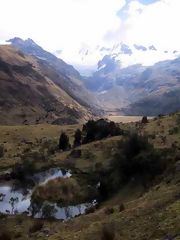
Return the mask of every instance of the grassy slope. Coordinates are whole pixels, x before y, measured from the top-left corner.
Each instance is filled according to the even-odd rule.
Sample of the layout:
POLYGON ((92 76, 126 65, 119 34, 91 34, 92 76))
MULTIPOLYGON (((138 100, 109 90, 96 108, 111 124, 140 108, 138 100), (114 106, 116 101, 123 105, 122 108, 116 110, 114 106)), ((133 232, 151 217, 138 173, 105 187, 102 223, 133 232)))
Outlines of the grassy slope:
POLYGON ((10 167, 16 162, 20 160, 18 156, 20 156, 25 151, 28 149, 33 150, 37 150, 42 146, 44 142, 49 140, 55 142, 55 144, 58 144, 58 140, 61 132, 64 131, 69 135, 71 143, 73 141, 72 138, 74 131, 79 125, 72 125, 64 126, 44 124, 38 124, 40 125, 35 125, 27 126, 29 125, 21 126, 0 126, 0 143, 4 145, 4 147, 7 151, 4 156, 4 157, 0 159, 0 169, 6 169, 10 167))
MULTIPOLYGON (((179 227, 180 217, 180 173, 174 166, 164 176, 161 182, 156 185, 149 190, 145 192, 141 186, 136 185, 132 182, 119 191, 113 198, 103 203, 101 207, 94 213, 80 217, 65 223, 57 221, 43 221, 44 225, 43 229, 33 234, 29 234, 29 229, 33 222, 37 221, 22 216, 18 217, 9 217, 0 220, 1 229, 7 228, 15 237, 15 232, 19 232, 19 239, 30 239, 71 240, 75 239, 96 240, 100 239, 105 240, 102 236, 104 226, 111 231, 115 231, 115 240, 119 239, 128 240, 150 240, 148 239, 157 240, 166 239, 166 235, 174 236, 180 233, 179 227), (123 212, 119 212, 119 204, 123 202, 126 208, 123 212), (114 208, 114 213, 108 215, 105 210, 110 207, 114 208), (47 238, 43 231, 44 227, 49 232, 47 238)), ((169 159, 173 165, 179 160, 180 140, 180 132, 169 134, 174 127, 178 126, 177 119, 177 115, 174 115, 150 121, 147 125, 138 127, 134 122, 122 126, 133 130, 137 127, 139 132, 150 135, 150 141, 158 148, 169 148, 173 145, 173 152, 169 159)), ((114 145, 120 137, 115 137, 82 146, 82 157, 74 160, 73 164, 78 168, 84 171, 90 171, 98 161, 107 167, 114 145), (91 153, 87 155, 87 151, 91 153)), ((1 128, 4 132, 8 131, 10 135, 5 135, 1 130, 1 140, 5 138, 11 144, 12 152, 16 151, 14 144, 17 140, 20 141, 23 136, 28 136, 28 139, 34 142, 36 137, 39 139, 46 137, 57 138, 61 130, 61 126, 37 125, 39 126, 12 127, 12 129, 1 128)), ((66 158, 70 152, 58 153, 52 157, 52 161, 59 165, 66 163, 66 158)), ((66 126, 62 128, 66 128, 68 132, 72 137, 74 126, 66 126)), ((9 157, 7 165, 13 163, 9 157)), ((176 240, 180 238, 179 236, 172 238, 176 240)))
MULTIPOLYGON (((3 144, 6 151, 4 157, 0 159, 0 170, 7 169, 11 167, 15 163, 20 161, 19 156, 23 154, 26 150, 34 151, 38 150, 43 146, 46 141, 51 141, 54 145, 54 146, 58 144, 59 137, 61 132, 64 131, 68 134, 71 144, 73 144, 73 139, 74 133, 77 128, 82 128, 82 125, 64 125, 64 126, 45 124, 41 124, 37 125, 13 126, 0 126, 0 144, 3 144)), ((98 141, 89 144, 83 145, 79 147, 82 151, 82 157, 75 160, 76 167, 83 169, 84 168, 93 166, 93 162, 102 162, 106 157, 106 153, 108 149, 113 148, 114 144, 122 137, 113 137, 102 141, 98 141)), ((66 152, 56 152, 56 154, 50 157, 54 164, 59 165, 63 164, 63 160, 66 160, 67 156, 70 154, 70 150, 66 152)))

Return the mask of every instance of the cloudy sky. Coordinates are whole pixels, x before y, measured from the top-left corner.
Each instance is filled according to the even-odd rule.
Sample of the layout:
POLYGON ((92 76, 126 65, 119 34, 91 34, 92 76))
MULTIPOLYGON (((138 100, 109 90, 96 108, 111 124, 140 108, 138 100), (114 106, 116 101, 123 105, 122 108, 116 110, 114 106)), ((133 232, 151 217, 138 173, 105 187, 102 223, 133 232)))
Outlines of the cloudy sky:
POLYGON ((124 42, 128 44, 155 45, 158 49, 167 50, 180 50, 180 30, 179 26, 180 20, 180 0, 0 0, 0 41, 1 43, 7 39, 17 36, 24 39, 31 38, 49 51, 62 50, 66 59, 67 60, 76 56, 74 52, 86 46, 93 48, 98 45, 112 46, 113 43, 124 42))

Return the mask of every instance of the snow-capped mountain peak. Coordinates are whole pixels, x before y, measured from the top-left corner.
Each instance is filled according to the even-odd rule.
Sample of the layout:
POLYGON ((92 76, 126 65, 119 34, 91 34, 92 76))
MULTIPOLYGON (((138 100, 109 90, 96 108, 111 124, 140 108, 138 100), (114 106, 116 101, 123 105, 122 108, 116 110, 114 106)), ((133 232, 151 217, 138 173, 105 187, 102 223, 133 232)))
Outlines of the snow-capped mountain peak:
POLYGON ((94 47, 84 46, 81 48, 76 50, 71 54, 64 50, 55 52, 56 56, 60 57, 64 59, 69 63, 75 66, 79 70, 82 75, 90 75, 98 69, 103 67, 103 65, 99 66, 99 64, 104 57, 108 56, 108 59, 111 59, 116 62, 119 66, 124 67, 130 66, 136 64, 141 64, 145 66, 150 66, 157 62, 169 59, 173 59, 180 56, 180 50, 174 49, 162 49, 158 48, 153 44, 148 45, 150 46, 145 46, 141 44, 134 43, 132 44, 128 44, 121 42, 110 46, 98 45, 94 47))

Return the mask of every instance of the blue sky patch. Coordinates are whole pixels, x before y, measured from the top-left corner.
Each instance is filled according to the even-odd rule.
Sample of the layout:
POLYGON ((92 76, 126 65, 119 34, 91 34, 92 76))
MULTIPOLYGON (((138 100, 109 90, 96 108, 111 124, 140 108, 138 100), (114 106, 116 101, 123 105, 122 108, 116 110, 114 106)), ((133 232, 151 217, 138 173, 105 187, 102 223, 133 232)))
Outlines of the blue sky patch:
POLYGON ((139 0, 140 3, 146 5, 147 5, 160 1, 158 0, 139 0))
MULTIPOLYGON (((129 5, 129 3, 135 1, 133 0, 126 0, 126 3, 124 7, 117 12, 117 14, 122 20, 127 18, 127 13, 129 5)), ((161 0, 138 0, 141 4, 145 5, 149 5, 159 1, 161 0)))

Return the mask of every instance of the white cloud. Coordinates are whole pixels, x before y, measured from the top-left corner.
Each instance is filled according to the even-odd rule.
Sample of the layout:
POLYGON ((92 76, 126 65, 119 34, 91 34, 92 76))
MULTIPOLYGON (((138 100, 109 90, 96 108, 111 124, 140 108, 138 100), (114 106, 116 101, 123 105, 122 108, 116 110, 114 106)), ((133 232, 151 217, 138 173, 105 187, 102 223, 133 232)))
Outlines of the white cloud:
POLYGON ((126 0, 0 0, 0 41, 16 36, 23 38, 31 38, 46 49, 51 51, 62 50, 62 58, 67 62, 94 66, 102 56, 94 50, 97 45, 106 46, 111 46, 116 43, 125 42, 131 46, 135 43, 147 46, 154 44, 159 51, 150 53, 149 55, 145 52, 135 51, 133 56, 122 56, 126 64, 142 62, 147 63, 151 63, 168 58, 172 58, 172 54, 163 54, 165 49, 172 53, 173 50, 180 50, 180 27, 179 29, 180 16, 179 12, 180 6, 180 0, 161 0, 149 5, 143 5, 137 0, 128 0, 125 8, 126 14, 123 18, 117 16, 117 12, 125 5, 126 0), (79 48, 89 48, 89 55, 86 62, 79 58, 79 48))
POLYGON ((0 40, 2 41, 6 37, 12 37, 16 36, 24 38, 29 37, 48 49, 71 49, 71 51, 75 48, 80 46, 83 42, 92 45, 102 41, 104 34, 110 29, 115 29, 119 27, 120 23, 120 20, 115 13, 125 4, 125 0, 50 0, 0 0, 1 11, 0 12, 0 40))
MULTIPOLYGON (((141 4, 138 0, 132 0, 127 3, 124 9, 123 7, 124 12, 121 11, 120 17, 122 17, 121 23, 119 27, 114 30, 116 31, 111 30, 106 32, 105 39, 107 43, 105 46, 112 46, 117 43, 123 42, 129 45, 133 51, 133 55, 129 56, 130 55, 123 54, 119 55, 119 59, 122 63, 123 66, 139 63, 146 65, 151 65, 156 62, 168 59, 172 59, 176 57, 180 54, 180 27, 179 29, 180 16, 179 12, 180 6, 180 0, 160 0, 152 4, 148 5, 141 4), (133 48, 134 44, 144 45, 146 47, 153 45, 157 48, 157 51, 139 51, 133 48), (174 50, 179 50, 178 54, 173 53, 174 50), (166 54, 165 51, 169 51, 166 54)), ((99 60, 101 56, 95 52, 91 55, 86 57, 82 64, 86 64, 86 62, 92 65, 92 63, 99 60)))
POLYGON ((179 44, 180 40, 180 30, 178 24, 180 21, 180 16, 179 12, 180 6, 180 0, 163 0, 147 6, 142 5, 137 1, 130 3, 129 12, 128 11, 129 16, 127 20, 127 25, 129 26, 125 29, 127 36, 128 42, 134 42, 142 44, 149 45, 153 44, 157 46, 158 49, 171 50, 179 49, 180 48, 179 44), (136 11, 141 8, 140 12, 136 11))

